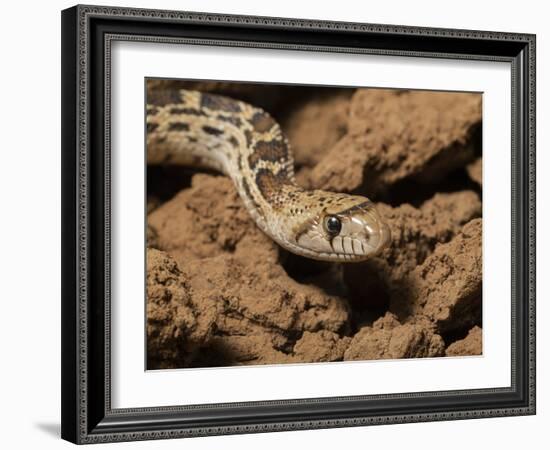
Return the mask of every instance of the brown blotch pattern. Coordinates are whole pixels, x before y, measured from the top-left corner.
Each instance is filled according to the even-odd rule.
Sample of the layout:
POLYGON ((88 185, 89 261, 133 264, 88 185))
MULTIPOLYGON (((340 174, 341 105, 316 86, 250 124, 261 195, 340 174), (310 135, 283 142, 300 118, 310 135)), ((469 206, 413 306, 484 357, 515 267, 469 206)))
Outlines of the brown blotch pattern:
POLYGON ((202 128, 202 130, 206 133, 210 135, 217 136, 223 134, 223 130, 210 126, 206 125, 205 124, 202 128))
POLYGON ((250 121, 255 131, 259 133, 263 133, 268 131, 272 129, 275 124, 273 118, 266 113, 262 112, 256 112, 250 121))
POLYGON ((206 94, 203 93, 201 96, 201 107, 205 107, 212 110, 217 110, 231 112, 240 112, 241 108, 239 104, 234 100, 222 96, 206 94))
POLYGON ((259 190, 264 199, 274 207, 280 207, 284 205, 284 200, 279 193, 284 185, 290 185, 291 183, 288 178, 287 170, 281 170, 276 174, 275 174, 267 169, 261 169, 257 171, 255 179, 259 190))
POLYGON ((187 131, 189 130, 189 126, 187 123, 181 122, 171 122, 169 126, 169 131, 187 131))
POLYGON ((235 148, 237 148, 239 145, 238 139, 233 136, 230 136, 228 140, 229 140, 230 144, 235 148))
POLYGON ((292 184, 290 180, 290 174, 286 167, 280 167, 276 174, 273 175, 278 179, 284 184, 292 184))
POLYGON ((249 157, 249 166, 253 169, 257 165, 260 160, 265 160, 273 162, 280 162, 289 158, 288 149, 287 145, 283 141, 277 140, 271 141, 260 141, 255 144, 253 153, 249 157))
POLYGON ((148 93, 147 98, 147 103, 154 106, 163 106, 169 104, 176 104, 181 102, 182 100, 179 90, 167 89, 163 89, 161 90, 154 90, 148 93))
POLYGON ((156 115, 159 111, 159 108, 156 106, 147 104, 147 115, 152 116, 156 115))
POLYGON ((147 133, 151 133, 157 129, 159 125, 156 123, 147 123, 147 133))
POLYGON ((228 116, 220 115, 215 118, 218 120, 229 123, 239 128, 242 126, 242 122, 240 118, 233 116, 228 116))
POLYGON ((194 108, 177 106, 170 109, 170 113, 176 115, 183 114, 188 115, 203 116, 207 115, 205 113, 199 110, 194 108))

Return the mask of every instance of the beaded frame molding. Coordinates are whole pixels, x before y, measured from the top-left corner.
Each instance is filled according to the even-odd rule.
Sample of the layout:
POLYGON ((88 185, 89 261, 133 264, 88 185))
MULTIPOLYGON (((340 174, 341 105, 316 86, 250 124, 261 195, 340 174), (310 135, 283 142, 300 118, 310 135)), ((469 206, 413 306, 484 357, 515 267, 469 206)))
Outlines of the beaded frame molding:
POLYGON ((535 35, 523 34, 294 19, 227 15, 78 5, 62 12, 62 438, 79 444, 229 434, 522 415, 535 414, 535 35), (110 296, 110 47, 114 40, 123 40, 312 51, 357 53, 509 62, 511 66, 512 132, 512 293, 511 386, 502 388, 235 403, 127 409, 111 408, 110 296))

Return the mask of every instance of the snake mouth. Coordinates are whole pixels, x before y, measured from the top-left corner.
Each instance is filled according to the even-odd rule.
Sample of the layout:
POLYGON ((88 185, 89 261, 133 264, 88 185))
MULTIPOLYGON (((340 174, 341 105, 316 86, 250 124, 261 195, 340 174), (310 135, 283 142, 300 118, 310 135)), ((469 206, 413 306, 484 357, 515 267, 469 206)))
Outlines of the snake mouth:
POLYGON ((375 230, 370 227, 366 227, 365 233, 361 238, 345 236, 344 237, 338 236, 332 239, 331 244, 335 257, 345 260, 349 260, 366 259, 379 254, 389 243, 391 239, 391 233, 387 224, 381 223, 375 230))
MULTIPOLYGON (((300 247, 299 251, 302 255, 306 255, 312 259, 335 262, 361 262, 379 254, 387 247, 391 240, 391 234, 390 229, 387 224, 381 223, 379 227, 375 230, 370 230, 367 239, 362 239, 337 236, 333 238, 330 244, 331 250, 321 251, 310 248, 300 247)), ((287 243, 286 247, 292 251, 296 251, 293 245, 287 243)))

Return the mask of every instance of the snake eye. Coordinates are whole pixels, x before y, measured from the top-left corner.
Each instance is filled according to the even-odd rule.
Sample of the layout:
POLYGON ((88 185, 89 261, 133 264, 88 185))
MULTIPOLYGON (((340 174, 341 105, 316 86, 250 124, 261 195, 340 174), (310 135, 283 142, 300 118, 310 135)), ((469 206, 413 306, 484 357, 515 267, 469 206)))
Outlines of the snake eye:
POLYGON ((326 231, 331 235, 335 236, 339 234, 341 230, 342 226, 341 222, 339 218, 335 216, 327 216, 324 221, 324 226, 326 231))

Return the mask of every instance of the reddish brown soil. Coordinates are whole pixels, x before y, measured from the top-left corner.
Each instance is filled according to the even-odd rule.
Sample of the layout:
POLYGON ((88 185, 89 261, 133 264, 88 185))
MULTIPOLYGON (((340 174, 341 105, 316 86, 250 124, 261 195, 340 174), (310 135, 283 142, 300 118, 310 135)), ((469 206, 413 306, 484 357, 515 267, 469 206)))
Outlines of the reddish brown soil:
POLYGON ((447 347, 446 352, 446 356, 480 355, 482 352, 482 331, 479 326, 475 326, 469 331, 467 336, 463 339, 456 341, 447 347))
MULTIPOLYGON (((373 198, 392 229, 392 243, 381 255, 364 263, 343 265, 317 262, 284 252, 255 226, 228 178, 214 174, 195 173, 180 169, 149 167, 147 291, 148 368, 162 368, 423 357, 481 355, 481 303, 482 281, 481 236, 481 153, 479 133, 481 122, 481 96, 466 94, 359 89, 355 90, 327 90, 195 82, 192 87, 221 93, 258 104, 269 110, 280 121, 294 148, 299 182, 305 186, 365 194, 373 198)), ((149 86, 151 95, 168 95, 166 90, 182 86, 182 82, 155 80, 149 86)))

